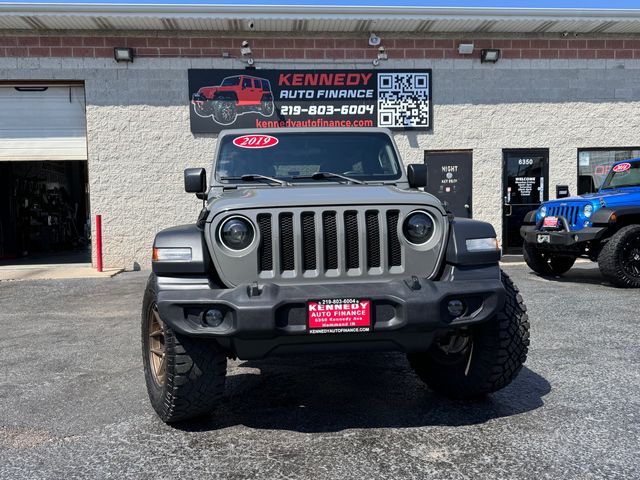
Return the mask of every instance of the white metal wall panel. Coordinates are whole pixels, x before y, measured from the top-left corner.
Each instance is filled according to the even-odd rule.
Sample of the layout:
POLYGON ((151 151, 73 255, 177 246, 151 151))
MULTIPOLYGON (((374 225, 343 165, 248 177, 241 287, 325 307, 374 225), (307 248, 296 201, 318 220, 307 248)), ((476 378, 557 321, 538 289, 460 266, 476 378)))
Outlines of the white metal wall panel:
POLYGON ((116 29, 127 30, 134 30, 138 29, 143 30, 163 30, 164 28, 161 18, 145 17, 112 16, 103 18, 116 29))
POLYGON ((307 30, 317 32, 352 32, 356 30, 356 28, 360 21, 349 19, 338 20, 327 18, 321 18, 317 19, 311 19, 308 21, 307 30))
POLYGON ((388 20, 379 20, 372 26, 372 30, 376 31, 395 32, 413 32, 418 26, 421 22, 417 20, 409 19, 390 19, 388 20))
POLYGON ((65 160, 87 160, 85 101, 84 88, 80 86, 49 86, 45 91, 20 91, 12 86, 1 86, 0 91, 0 161, 65 160))
POLYGON ((467 19, 444 20, 436 19, 428 31, 435 32, 471 32, 483 25, 484 21, 485 20, 467 19))
POLYGON ((173 20, 180 30, 206 30, 223 31, 228 29, 228 23, 226 19, 210 18, 203 19, 197 18, 181 18, 174 18, 173 20))
POLYGON ((630 21, 628 22, 619 22, 604 30, 605 33, 640 33, 640 21, 630 21))
POLYGON ((0 28, 5 29, 28 29, 33 28, 29 24, 20 18, 16 16, 0 16, 0 28))
POLYGON ((37 16, 33 18, 50 29, 75 29, 79 30, 94 29, 99 29, 98 25, 93 17, 61 16, 37 16))
POLYGON ((550 33, 575 32, 582 33, 587 32, 601 25, 603 20, 595 20, 573 21, 561 21, 552 25, 546 32, 550 33))
POLYGON ((521 33, 533 32, 547 22, 544 20, 502 20, 496 22, 489 30, 490 32, 521 33))

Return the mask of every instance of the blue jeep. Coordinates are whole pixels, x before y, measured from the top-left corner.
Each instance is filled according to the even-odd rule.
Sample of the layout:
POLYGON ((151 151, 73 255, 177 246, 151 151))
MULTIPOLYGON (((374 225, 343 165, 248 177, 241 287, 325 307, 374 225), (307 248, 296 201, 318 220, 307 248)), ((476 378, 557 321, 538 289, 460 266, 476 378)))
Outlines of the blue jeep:
POLYGON ((541 275, 561 275, 572 267, 577 257, 585 257, 598 262, 600 270, 605 278, 616 286, 640 288, 640 158, 614 163, 599 192, 545 202, 538 209, 528 213, 520 232, 524 240, 524 259, 530 268, 541 275))

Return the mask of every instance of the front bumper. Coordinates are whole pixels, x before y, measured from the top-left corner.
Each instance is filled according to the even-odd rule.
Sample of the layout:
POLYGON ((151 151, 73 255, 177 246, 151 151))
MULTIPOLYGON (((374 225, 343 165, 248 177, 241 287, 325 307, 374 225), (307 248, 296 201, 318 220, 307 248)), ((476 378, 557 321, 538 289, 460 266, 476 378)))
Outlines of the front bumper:
POLYGON ((580 230, 575 231, 565 230, 545 230, 537 225, 526 225, 521 227, 520 233, 525 242, 533 244, 542 249, 557 250, 567 249, 572 250, 582 250, 586 242, 596 241, 603 237, 606 231, 605 227, 586 227, 580 230))
POLYGON ((178 284, 168 277, 156 277, 157 304, 161 318, 173 329, 186 335, 216 339, 221 346, 234 355, 243 359, 260 358, 272 353, 290 353, 316 351, 384 350, 425 351, 439 330, 482 322, 492 317, 504 306, 505 293, 497 266, 482 268, 484 274, 475 279, 473 273, 461 272, 456 281, 432 281, 416 277, 377 283, 301 285, 280 285, 269 283, 261 285, 243 285, 230 289, 209 288, 208 283, 178 284), (332 299, 337 298, 371 299, 371 315, 372 327, 370 332, 310 335, 307 325, 307 300, 312 299, 332 299), (203 321, 204 313, 212 307, 223 311, 223 320, 220 326, 213 328, 203 321), (454 317, 449 314, 446 304, 453 299, 461 299, 468 308, 461 317, 454 317))

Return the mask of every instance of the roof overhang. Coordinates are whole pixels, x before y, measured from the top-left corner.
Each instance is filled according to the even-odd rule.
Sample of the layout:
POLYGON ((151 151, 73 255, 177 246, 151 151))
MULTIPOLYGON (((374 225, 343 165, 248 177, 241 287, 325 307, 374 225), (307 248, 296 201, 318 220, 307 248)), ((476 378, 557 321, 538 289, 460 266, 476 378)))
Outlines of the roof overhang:
POLYGON ((534 9, 427 7, 390 6, 392 7, 275 5, 96 4, 63 3, 0 3, 0 30, 145 30, 243 32, 365 32, 432 33, 510 33, 533 34, 537 33, 612 34, 640 34, 640 10, 604 9, 534 9))

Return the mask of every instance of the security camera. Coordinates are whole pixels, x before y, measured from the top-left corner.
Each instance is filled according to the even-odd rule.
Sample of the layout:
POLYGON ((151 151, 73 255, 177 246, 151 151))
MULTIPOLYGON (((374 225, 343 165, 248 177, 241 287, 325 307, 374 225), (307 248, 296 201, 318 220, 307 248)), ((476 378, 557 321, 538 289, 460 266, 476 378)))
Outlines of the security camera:
POLYGON ((562 33, 562 36, 565 37, 569 36, 569 32, 566 31, 562 33))
POLYGON ((252 54, 252 51, 250 47, 249 42, 245 40, 245 41, 242 42, 240 51, 243 56, 248 56, 252 54))
POLYGON ((253 20, 249 20, 247 23, 247 26, 249 30, 254 30, 255 28, 255 22, 253 20))
POLYGON ((388 59, 388 55, 384 46, 380 46, 378 49, 377 59, 380 60, 386 60, 388 59))
POLYGON ((376 35, 375 33, 371 33, 370 37, 369 38, 369 45, 372 46, 376 46, 380 45, 381 41, 381 38, 376 35))

